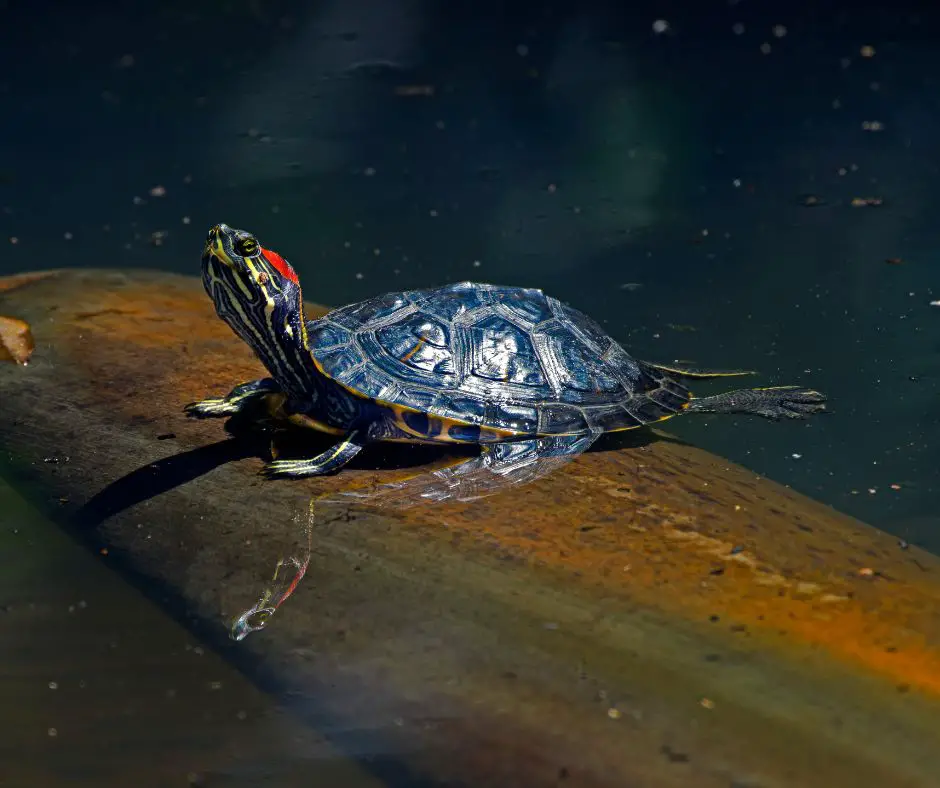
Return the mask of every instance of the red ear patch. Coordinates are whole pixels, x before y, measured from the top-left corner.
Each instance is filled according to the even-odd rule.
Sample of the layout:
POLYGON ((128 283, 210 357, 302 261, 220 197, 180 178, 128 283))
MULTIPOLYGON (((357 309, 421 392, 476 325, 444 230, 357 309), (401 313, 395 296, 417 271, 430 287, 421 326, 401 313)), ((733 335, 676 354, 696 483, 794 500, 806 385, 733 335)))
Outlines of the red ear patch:
POLYGON ((299 281, 295 272, 288 262, 277 253, 267 249, 263 248, 261 250, 266 260, 280 273, 286 278, 294 283, 299 285, 299 281))

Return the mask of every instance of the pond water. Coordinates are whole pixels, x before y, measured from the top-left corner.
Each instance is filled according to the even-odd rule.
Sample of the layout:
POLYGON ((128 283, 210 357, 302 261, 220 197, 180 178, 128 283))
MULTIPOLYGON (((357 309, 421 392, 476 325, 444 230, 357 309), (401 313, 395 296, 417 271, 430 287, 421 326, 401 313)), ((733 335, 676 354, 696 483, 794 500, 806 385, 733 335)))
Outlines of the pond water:
MULTIPOLYGON (((0 21, 10 40, 0 50, 0 92, 9 108, 0 137, 0 274, 57 267, 157 268, 196 276, 205 233, 219 221, 250 230, 292 262, 311 301, 337 306, 391 290, 465 280, 539 287, 590 314, 639 358, 759 370, 759 385, 802 384, 828 393, 831 413, 803 424, 718 416, 669 422, 678 436, 932 551, 940 551, 940 408, 940 227, 935 219, 940 143, 938 12, 895 4, 882 11, 829 2, 806 4, 726 2, 648 3, 432 3, 427 0, 360 0, 186 3, 148 0, 140 3, 3 4, 0 21)), ((215 785, 257 784, 249 777, 277 762, 285 786, 298 759, 292 723, 243 679, 61 534, 0 486, 0 607, 3 707, 22 711, 0 717, 7 785, 182 784, 212 771, 215 785), (121 731, 108 751, 90 746, 121 731)), ((307 742, 303 757, 331 758, 325 744, 307 742)))
POLYGON ((0 688, 4 711, 0 718, 0 786, 230 786, 349 786, 364 788, 379 784, 247 680, 242 674, 122 580, 108 565, 107 555, 93 556, 44 519, 6 485, 0 484, 0 505, 4 514, 0 533, 0 662, 4 667, 0 688))

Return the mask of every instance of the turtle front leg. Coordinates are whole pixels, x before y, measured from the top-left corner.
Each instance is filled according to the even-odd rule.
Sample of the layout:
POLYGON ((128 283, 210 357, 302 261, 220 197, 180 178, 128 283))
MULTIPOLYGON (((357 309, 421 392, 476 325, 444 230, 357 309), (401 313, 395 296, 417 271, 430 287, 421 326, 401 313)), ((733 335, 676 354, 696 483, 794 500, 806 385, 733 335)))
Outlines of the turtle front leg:
POLYGON ((265 378, 235 386, 224 398, 210 399, 187 404, 183 409, 187 416, 200 419, 207 418, 218 418, 232 416, 241 412, 248 406, 264 396, 271 394, 281 393, 282 389, 273 378, 265 378))
POLYGON ((278 478, 299 478, 325 475, 338 471, 356 456, 366 444, 367 437, 363 430, 354 429, 340 443, 320 454, 308 459, 276 460, 267 463, 259 473, 269 479, 278 478))

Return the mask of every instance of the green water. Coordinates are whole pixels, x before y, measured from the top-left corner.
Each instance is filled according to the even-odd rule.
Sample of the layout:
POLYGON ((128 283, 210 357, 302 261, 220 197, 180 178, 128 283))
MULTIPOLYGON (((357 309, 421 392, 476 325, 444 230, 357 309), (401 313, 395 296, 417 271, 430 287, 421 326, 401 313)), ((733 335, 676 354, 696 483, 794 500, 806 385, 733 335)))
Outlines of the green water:
POLYGON ((0 630, 0 784, 4 788, 40 788, 63 785, 102 788, 185 786, 351 786, 365 788, 376 783, 275 703, 112 571, 107 556, 94 556, 37 513, 7 485, 0 481, 0 630))

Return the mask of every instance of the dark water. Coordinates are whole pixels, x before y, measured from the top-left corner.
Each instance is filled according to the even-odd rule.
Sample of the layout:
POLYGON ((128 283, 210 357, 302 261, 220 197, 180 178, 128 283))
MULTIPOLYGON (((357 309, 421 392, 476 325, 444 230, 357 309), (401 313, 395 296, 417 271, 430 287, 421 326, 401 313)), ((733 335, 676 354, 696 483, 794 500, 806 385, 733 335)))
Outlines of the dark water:
MULTIPOLYGON (((61 266, 155 267, 195 275, 206 229, 220 221, 251 230, 295 264, 310 300, 339 305, 389 290, 467 279, 541 287, 593 315, 639 357, 760 370, 762 383, 804 383, 830 394, 832 415, 804 424, 772 424, 745 418, 681 419, 669 424, 682 437, 929 549, 940 550, 940 401, 940 307, 938 203, 940 15, 911 4, 701 2, 675 3, 432 3, 428 0, 334 0, 318 4, 237 0, 227 2, 6 3, 0 19, 0 91, 7 109, 0 133, 0 273, 61 266)), ((78 593, 36 553, 36 599, 57 605, 78 593)), ((205 668, 161 642, 167 675, 205 668)), ((52 705, 46 717, 36 711, 37 731, 56 724, 52 705)))
POLYGON ((219 786, 241 788, 260 785, 369 787, 379 783, 246 680, 240 673, 134 591, 109 568, 107 555, 97 558, 80 549, 56 527, 46 522, 8 487, 0 483, 0 506, 5 513, 0 528, 0 699, 0 784, 3 788, 70 786, 219 786))

